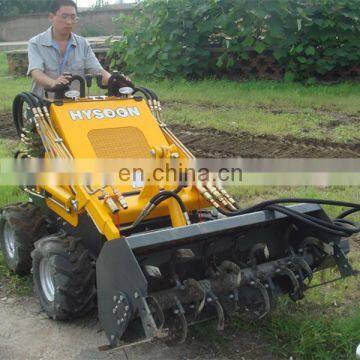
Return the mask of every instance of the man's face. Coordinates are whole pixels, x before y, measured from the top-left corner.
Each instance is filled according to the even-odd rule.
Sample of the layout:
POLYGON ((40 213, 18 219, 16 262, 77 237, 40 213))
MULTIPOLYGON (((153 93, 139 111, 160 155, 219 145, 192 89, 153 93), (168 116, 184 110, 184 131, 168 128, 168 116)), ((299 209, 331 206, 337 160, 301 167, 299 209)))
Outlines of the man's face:
POLYGON ((57 14, 50 13, 49 18, 50 21, 57 32, 64 35, 69 35, 72 31, 75 24, 77 20, 77 15, 76 10, 74 7, 70 6, 63 6, 55 13, 57 14))

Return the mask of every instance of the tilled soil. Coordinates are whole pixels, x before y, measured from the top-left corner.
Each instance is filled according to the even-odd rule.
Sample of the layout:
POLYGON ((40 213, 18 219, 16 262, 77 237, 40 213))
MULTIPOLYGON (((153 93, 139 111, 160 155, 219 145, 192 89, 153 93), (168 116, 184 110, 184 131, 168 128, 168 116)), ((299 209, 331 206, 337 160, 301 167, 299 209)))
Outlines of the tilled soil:
POLYGON ((197 157, 210 158, 244 157, 245 158, 351 158, 360 157, 360 142, 349 144, 339 143, 315 139, 299 139, 292 137, 282 137, 267 135, 255 135, 250 133, 244 132, 231 133, 207 128, 198 128, 182 125, 170 125, 170 127, 178 137, 197 157))
POLYGON ((18 139, 18 138, 15 126, 13 122, 12 115, 10 112, 0 112, 0 138, 13 139, 18 139))

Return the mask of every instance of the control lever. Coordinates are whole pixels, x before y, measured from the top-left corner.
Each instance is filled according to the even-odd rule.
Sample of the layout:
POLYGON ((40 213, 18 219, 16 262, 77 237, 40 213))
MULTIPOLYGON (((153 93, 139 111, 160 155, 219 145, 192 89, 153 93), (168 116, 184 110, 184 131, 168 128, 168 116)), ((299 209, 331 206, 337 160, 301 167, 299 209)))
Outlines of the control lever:
POLYGON ((81 98, 85 97, 85 79, 78 75, 72 75, 68 73, 64 73, 64 77, 65 76, 69 78, 69 83, 65 85, 66 84, 59 84, 52 88, 46 88, 45 90, 47 98, 48 96, 47 92, 53 92, 54 94, 54 98, 58 100, 63 98, 65 97, 65 93, 69 90, 71 85, 74 81, 78 81, 80 85, 80 96, 81 98))
POLYGON ((87 94, 88 98, 90 94, 90 89, 92 85, 93 77, 93 75, 91 74, 86 74, 85 77, 87 89, 87 94))
POLYGON ((101 74, 100 74, 96 75, 96 77, 97 85, 99 89, 99 97, 101 94, 100 89, 106 90, 108 89, 107 85, 103 85, 102 83, 103 77, 101 74))
POLYGON ((63 99, 64 95, 64 93, 70 90, 69 84, 59 84, 52 88, 45 88, 45 96, 48 97, 48 92, 50 92, 54 93, 54 99, 60 100, 58 99, 63 99))

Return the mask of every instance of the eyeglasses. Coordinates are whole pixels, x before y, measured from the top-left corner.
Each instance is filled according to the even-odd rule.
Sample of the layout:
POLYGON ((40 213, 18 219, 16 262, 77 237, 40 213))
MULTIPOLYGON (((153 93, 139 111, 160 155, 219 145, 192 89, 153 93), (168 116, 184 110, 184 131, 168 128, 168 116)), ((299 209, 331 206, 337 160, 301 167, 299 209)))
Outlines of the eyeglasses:
POLYGON ((71 14, 59 14, 61 15, 56 15, 59 16, 63 21, 67 21, 69 20, 73 22, 78 22, 79 18, 77 15, 71 14))

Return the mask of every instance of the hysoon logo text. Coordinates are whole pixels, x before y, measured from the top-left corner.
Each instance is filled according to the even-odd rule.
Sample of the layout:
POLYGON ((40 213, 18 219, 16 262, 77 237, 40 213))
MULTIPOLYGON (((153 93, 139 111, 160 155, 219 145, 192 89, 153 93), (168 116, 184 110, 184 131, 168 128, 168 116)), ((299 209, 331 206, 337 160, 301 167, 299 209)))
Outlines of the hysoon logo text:
POLYGON ((136 107, 129 107, 125 108, 121 107, 116 109, 100 109, 69 111, 70 116, 73 121, 81 120, 85 120, 98 119, 98 120, 119 118, 134 117, 140 116, 140 110, 136 107))

